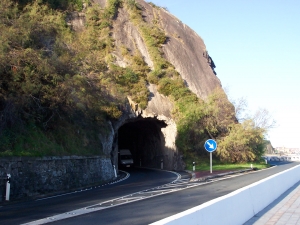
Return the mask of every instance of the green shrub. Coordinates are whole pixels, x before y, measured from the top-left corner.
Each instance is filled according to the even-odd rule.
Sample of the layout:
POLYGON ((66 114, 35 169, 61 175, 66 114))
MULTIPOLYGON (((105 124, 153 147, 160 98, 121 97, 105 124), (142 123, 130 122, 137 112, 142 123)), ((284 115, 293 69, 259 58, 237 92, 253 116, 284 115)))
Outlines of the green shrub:
MULTIPOLYGON (((32 4, 24 5, 19 9, 10 0, 5 0, 0 6, 1 31, 0 36, 2 43, 0 49, 0 70, 2 81, 0 85, 0 116, 5 119, 0 121, 0 139, 4 143, 0 148, 1 155, 27 155, 64 154, 100 154, 98 137, 96 133, 100 133, 105 131, 105 120, 110 119, 117 119, 122 115, 117 103, 124 98, 115 98, 101 79, 101 74, 109 74, 105 59, 113 48, 113 41, 106 27, 99 26, 102 19, 102 11, 96 7, 92 7, 87 10, 87 25, 83 32, 73 33, 66 24, 65 19, 66 13, 55 9, 65 2, 49 1, 47 6, 36 0, 32 4), (75 126, 87 135, 77 136, 71 132, 75 126), (83 145, 84 140, 89 140, 89 144, 83 145), (59 126, 58 121, 63 122, 64 126, 59 126), (94 133, 87 133, 90 128, 94 133), (14 127, 23 128, 16 131, 14 127), (90 127, 85 127, 87 123, 90 127)), ((136 74, 126 73, 125 82, 138 82, 136 74)), ((82 1, 68 1, 78 4, 82 1)))

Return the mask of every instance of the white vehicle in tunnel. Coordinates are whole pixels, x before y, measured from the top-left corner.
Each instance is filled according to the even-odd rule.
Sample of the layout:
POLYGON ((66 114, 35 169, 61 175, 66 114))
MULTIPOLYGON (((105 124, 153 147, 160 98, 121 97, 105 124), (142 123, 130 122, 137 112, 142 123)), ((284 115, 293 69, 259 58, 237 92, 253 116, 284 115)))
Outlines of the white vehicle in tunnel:
POLYGON ((132 155, 129 149, 120 149, 119 152, 119 160, 120 166, 124 166, 129 167, 132 165, 133 165, 133 160, 132 155))

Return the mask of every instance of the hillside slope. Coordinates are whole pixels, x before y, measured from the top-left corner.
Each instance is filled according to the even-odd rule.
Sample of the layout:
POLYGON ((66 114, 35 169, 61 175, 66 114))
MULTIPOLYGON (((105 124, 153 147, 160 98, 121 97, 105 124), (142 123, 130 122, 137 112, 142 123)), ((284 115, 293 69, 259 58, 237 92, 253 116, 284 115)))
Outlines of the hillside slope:
MULTIPOLYGON (((95 0, 87 4, 80 0, 59 2, 50 0, 38 1, 28 0, 20 1, 4 0, 0 7, 1 30, 0 69, 1 77, 0 88, 0 139, 1 143, 0 152, 2 156, 13 155, 101 155, 111 159, 113 164, 117 164, 118 148, 129 148, 132 152, 136 163, 145 166, 159 167, 162 161, 167 169, 183 169, 185 157, 190 154, 207 155, 203 148, 203 143, 207 138, 224 139, 236 122, 234 108, 228 100, 214 69, 215 65, 199 35, 164 9, 142 0, 95 0)), ((231 160, 238 160, 235 156, 231 160)))

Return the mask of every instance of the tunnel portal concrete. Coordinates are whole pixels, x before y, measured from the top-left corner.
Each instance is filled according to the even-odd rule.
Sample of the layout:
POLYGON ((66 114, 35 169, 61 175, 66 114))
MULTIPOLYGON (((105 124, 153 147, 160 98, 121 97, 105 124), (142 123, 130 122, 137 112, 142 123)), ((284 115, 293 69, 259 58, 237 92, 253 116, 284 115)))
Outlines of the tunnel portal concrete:
POLYGON ((118 131, 118 149, 128 149, 131 151, 134 161, 134 165, 137 166, 149 167, 156 168, 160 168, 161 159, 163 158, 164 154, 165 143, 165 139, 161 129, 167 126, 165 122, 158 120, 154 118, 135 118, 134 120, 130 120, 120 127, 118 131))

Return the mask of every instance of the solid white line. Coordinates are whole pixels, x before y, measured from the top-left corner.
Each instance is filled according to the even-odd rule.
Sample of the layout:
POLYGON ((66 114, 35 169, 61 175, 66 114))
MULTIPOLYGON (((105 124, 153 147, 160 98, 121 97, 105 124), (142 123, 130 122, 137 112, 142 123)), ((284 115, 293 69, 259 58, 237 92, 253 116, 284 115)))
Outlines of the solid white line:
MULTIPOLYGON (((138 198, 132 197, 136 194, 141 194, 143 191, 136 192, 132 194, 121 197, 104 202, 90 206, 64 213, 55 215, 53 216, 38 220, 27 223, 20 225, 37 225, 44 224, 55 221, 69 218, 101 210, 108 208, 115 207, 121 205, 130 203, 153 197, 164 194, 169 193, 175 191, 170 191, 168 192, 164 190, 165 191, 159 191, 162 193, 158 193, 155 195, 139 197, 138 198), (134 200, 124 202, 117 204, 105 207, 98 207, 103 204, 112 203, 113 201, 126 200, 128 200, 125 198, 129 198, 130 197, 134 200)), ((174 181, 173 181, 168 184, 171 184, 177 181, 181 178, 181 174, 172 171, 168 171, 164 170, 164 171, 172 173, 178 176, 177 177, 174 181)), ((131 175, 125 171, 121 171, 127 173, 126 179, 131 175)))
MULTIPOLYGON (((63 194, 53 196, 42 198, 36 200, 34 201, 39 201, 49 199, 63 196, 77 193, 88 191, 93 189, 93 188, 92 186, 91 188, 90 188, 83 190, 71 192, 63 194)), ((110 185, 118 183, 127 179, 131 176, 130 175, 129 173, 125 171, 119 170, 120 171, 125 173, 126 175, 125 177, 117 181, 113 182, 112 182, 98 186, 99 187, 105 186, 106 185, 110 185)), ((98 187, 93 187, 96 188, 98 187)))
POLYGON ((187 182, 183 183, 179 183, 173 184, 169 184, 166 186, 161 187, 163 188, 174 187, 179 186, 186 185, 189 183, 187 182))
MULTIPOLYGON (((81 191, 76 191, 68 193, 57 195, 43 198, 35 200, 35 201, 39 201, 49 199, 63 196, 77 193, 88 191, 88 190, 79 190, 81 191)), ((88 189, 90 190, 92 189, 88 189)))

